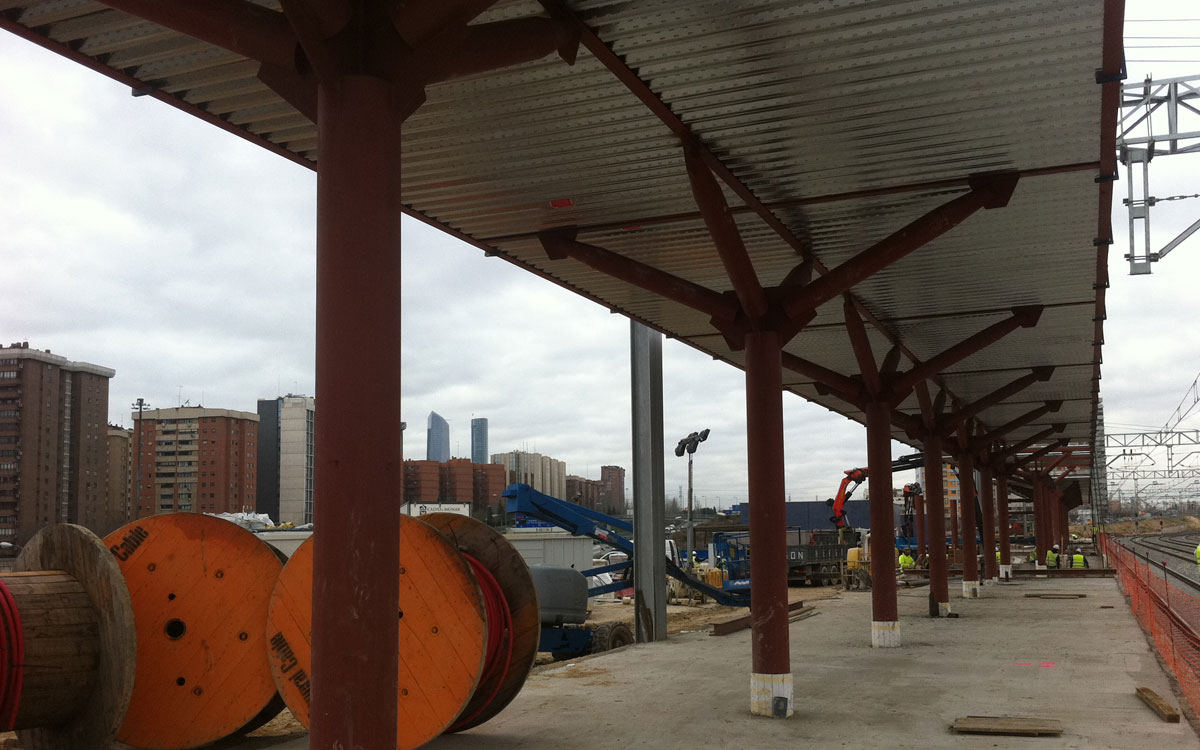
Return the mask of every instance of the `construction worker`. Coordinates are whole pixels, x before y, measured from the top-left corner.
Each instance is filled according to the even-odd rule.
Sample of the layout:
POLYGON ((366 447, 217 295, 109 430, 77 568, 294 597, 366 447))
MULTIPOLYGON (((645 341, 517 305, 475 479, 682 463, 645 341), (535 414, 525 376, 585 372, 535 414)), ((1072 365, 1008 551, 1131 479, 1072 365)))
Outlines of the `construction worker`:
POLYGON ((1198 568, 1198 571, 1200 571, 1200 545, 1198 545, 1195 551, 1195 556, 1198 568))
POLYGON ((996 545, 995 557, 997 564, 1001 564, 1001 555, 1000 546, 996 545))
POLYGON ((909 550, 906 548, 900 551, 899 560, 899 568, 902 573, 916 566, 914 558, 909 555, 909 550))
POLYGON ((1054 544, 1051 550, 1046 551, 1046 568, 1059 568, 1059 552, 1060 548, 1058 544, 1054 544))
POLYGON ((1089 567, 1086 559, 1082 552, 1081 548, 1077 547, 1074 551, 1071 561, 1071 568, 1076 569, 1080 569, 1089 567))

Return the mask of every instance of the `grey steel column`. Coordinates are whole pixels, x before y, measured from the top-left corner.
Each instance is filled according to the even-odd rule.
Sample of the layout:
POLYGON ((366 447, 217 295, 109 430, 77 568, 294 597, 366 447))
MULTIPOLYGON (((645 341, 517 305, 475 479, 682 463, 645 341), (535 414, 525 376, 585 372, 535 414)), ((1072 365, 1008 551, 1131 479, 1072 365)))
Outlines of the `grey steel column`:
POLYGON ((632 414, 635 618, 636 638, 638 642, 665 640, 667 636, 665 542, 665 499, 662 366, 662 334, 631 320, 631 362, 632 414))

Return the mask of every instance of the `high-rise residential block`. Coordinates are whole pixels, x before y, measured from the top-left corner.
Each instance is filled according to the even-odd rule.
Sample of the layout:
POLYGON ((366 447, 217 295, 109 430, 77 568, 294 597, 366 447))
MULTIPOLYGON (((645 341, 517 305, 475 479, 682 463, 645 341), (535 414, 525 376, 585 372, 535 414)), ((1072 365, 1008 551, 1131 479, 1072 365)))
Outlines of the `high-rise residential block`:
POLYGON ((132 430, 110 425, 107 431, 108 474, 107 481, 107 499, 105 505, 105 515, 99 525, 105 530, 96 532, 102 535, 118 528, 134 518, 132 503, 133 461, 132 430))
POLYGON ((257 464, 258 414, 247 412, 199 407, 180 407, 133 412, 135 443, 135 515, 140 518, 160 513, 179 511, 208 512, 239 512, 255 510, 257 464))
MULTIPOLYGON (((949 514, 950 504, 958 502, 961 491, 959 479, 954 463, 943 462, 943 489, 946 514, 949 514)), ((926 483, 925 470, 919 466, 916 470, 916 479, 923 487, 926 483)))
POLYGON ((450 435, 448 422, 435 412, 430 412, 427 422, 427 460, 443 463, 450 459, 450 435))
POLYGON ((402 502, 413 504, 438 502, 440 497, 440 463, 436 461, 423 460, 409 460, 403 462, 403 493, 402 502))
POLYGON ((0 540, 23 544, 41 527, 53 522, 94 523, 107 497, 108 469, 107 422, 109 382, 115 370, 82 362, 74 362, 48 351, 30 349, 27 342, 0 348, 0 540))
POLYGON ((612 514, 620 514, 625 512, 625 470, 622 466, 601 466, 601 488, 599 498, 601 512, 612 514))
POLYGON ((501 494, 507 486, 505 469, 502 465, 473 463, 474 481, 473 510, 478 513, 481 509, 487 511, 493 516, 502 518, 505 512, 505 501, 501 494))
POLYGON ((491 455, 491 463, 504 466, 507 474, 506 484, 521 483, 530 485, 532 488, 550 496, 562 499, 566 496, 566 463, 538 453, 520 451, 491 455))
POLYGON ((455 458, 443 463, 425 460, 407 460, 403 462, 404 489, 403 502, 413 506, 421 504, 446 503, 461 503, 469 505, 474 516, 483 519, 502 517, 504 500, 501 495, 505 486, 505 472, 503 466, 492 464, 475 464, 464 458, 455 458))
POLYGON ((583 507, 604 512, 600 502, 601 484, 599 480, 590 479, 574 475, 567 475, 566 480, 566 495, 562 498, 583 507))
POLYGON ((477 464, 487 464, 489 455, 488 452, 488 422, 487 418, 473 418, 471 421, 471 462, 477 464))
POLYGON ((256 496, 258 511, 281 523, 289 522, 300 525, 313 522, 314 497, 315 399, 307 396, 290 394, 278 398, 258 401, 258 450, 256 496))

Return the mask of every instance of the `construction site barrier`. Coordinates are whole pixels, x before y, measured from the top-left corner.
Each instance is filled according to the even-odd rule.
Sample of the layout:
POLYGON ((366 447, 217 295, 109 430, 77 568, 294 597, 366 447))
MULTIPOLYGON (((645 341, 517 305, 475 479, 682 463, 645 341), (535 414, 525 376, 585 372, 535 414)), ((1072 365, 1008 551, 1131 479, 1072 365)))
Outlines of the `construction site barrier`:
POLYGON ((1160 655, 1176 679, 1180 689, 1193 711, 1200 712, 1200 585, 1137 552, 1127 548, 1105 533, 1101 539, 1101 548, 1116 571, 1119 585, 1129 599, 1132 611, 1143 630, 1151 636, 1160 655))

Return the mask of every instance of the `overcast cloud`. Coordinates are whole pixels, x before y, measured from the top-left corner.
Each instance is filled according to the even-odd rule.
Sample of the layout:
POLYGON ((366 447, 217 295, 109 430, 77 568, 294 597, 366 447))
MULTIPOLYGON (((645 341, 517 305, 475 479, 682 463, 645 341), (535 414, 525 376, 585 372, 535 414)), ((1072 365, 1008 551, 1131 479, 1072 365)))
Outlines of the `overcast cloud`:
MULTIPOLYGON (((31 346, 116 369, 111 385, 110 422, 129 424, 129 405, 140 396, 156 407, 189 404, 254 411, 256 400, 291 392, 313 394, 315 174, 150 98, 132 98, 128 88, 6 33, 0 33, 0 251, 7 274, 0 283, 0 343, 28 340, 31 346)), ((407 458, 425 458, 425 416, 434 409, 451 422, 451 453, 469 456, 469 419, 481 415, 490 421, 490 452, 530 449, 567 461, 569 473, 598 478, 600 465, 614 463, 630 469, 629 327, 626 319, 416 222, 404 221, 403 384, 407 458)), ((1200 237, 1184 244, 1148 277, 1127 277, 1123 182, 1114 212, 1115 238, 1102 387, 1110 433, 1135 425, 1160 426, 1200 369, 1200 308, 1195 281, 1200 270, 1200 237)), ((696 495, 723 506, 746 499, 744 384, 742 372, 666 340, 664 354, 668 497, 686 481, 686 464, 668 451, 678 438, 707 426, 713 433, 696 457, 696 495)), ((787 491, 794 500, 829 496, 846 468, 865 464, 865 433, 860 426, 791 395, 785 396, 787 491)), ((1198 192, 1194 155, 1155 161, 1152 190, 1157 195, 1198 192)), ((1196 48, 1169 53, 1178 64, 1136 62, 1168 53, 1130 49, 1130 77, 1200 74, 1196 48)), ((1156 242, 1160 246, 1200 215, 1200 200, 1165 204, 1155 211, 1156 242)), ((1189 15, 1183 2, 1138 2, 1130 17, 1159 19, 1189 15)), ((1185 34, 1200 38, 1200 24, 1129 24, 1126 35, 1185 34)))

